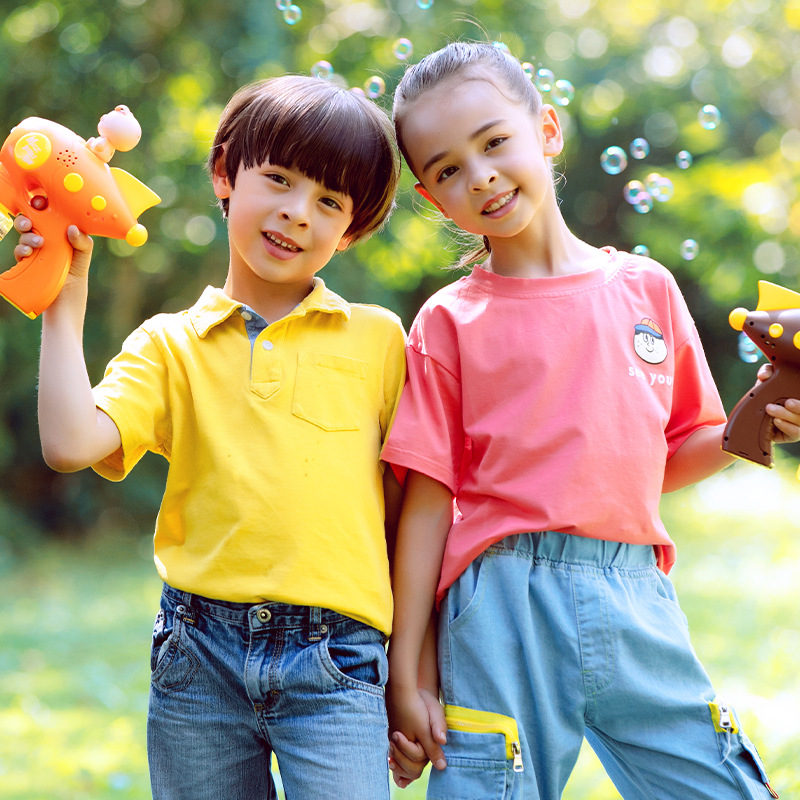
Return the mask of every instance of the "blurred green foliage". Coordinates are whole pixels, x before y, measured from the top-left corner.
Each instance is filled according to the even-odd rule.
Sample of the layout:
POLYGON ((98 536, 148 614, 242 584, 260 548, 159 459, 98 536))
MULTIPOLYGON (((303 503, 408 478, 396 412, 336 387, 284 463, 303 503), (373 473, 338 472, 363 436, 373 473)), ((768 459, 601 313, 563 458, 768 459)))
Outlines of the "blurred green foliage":
MULTIPOLYGON (((574 85, 574 99, 558 108, 568 139, 558 165, 563 212, 574 232, 592 243, 630 249, 641 244, 676 274, 695 317, 728 409, 754 380, 755 367, 737 359, 737 334, 727 325, 728 312, 736 306, 755 307, 760 277, 797 289, 800 272, 800 6, 797 0, 717 0, 647 3, 636 0, 418 0, 298 0, 302 18, 290 25, 275 3, 256 0, 198 3, 181 0, 40 0, 7 2, 0 23, 0 117, 7 129, 33 113, 59 121, 88 139, 101 115, 122 101, 131 107, 143 127, 142 141, 131 153, 118 153, 113 162, 155 188, 164 201, 141 216, 151 235, 146 247, 135 250, 118 241, 97 240, 85 342, 91 378, 97 381, 126 334, 150 314, 189 306, 207 284, 223 282, 227 263, 226 229, 215 207, 203 164, 222 106, 237 87, 254 79, 289 72, 308 73, 322 59, 334 66, 333 80, 361 88, 379 76, 387 90, 375 101, 386 108, 407 60, 394 56, 393 43, 403 36, 413 43, 409 63, 453 38, 486 38, 506 44, 517 57, 574 85), (623 198, 624 184, 655 172, 672 179, 675 196, 640 215, 623 198), (600 169, 600 154, 611 144, 627 149, 637 136, 649 141, 649 155, 640 161, 629 153, 627 170, 612 176, 600 169), (705 103, 719 107, 722 121, 711 131, 700 126, 697 113, 705 103), (700 245, 696 259, 683 260, 680 242, 692 238, 700 245), (681 170, 674 160, 680 149, 692 153, 693 166, 681 170)), ((123 485, 111 486, 90 474, 54 475, 42 463, 34 417, 39 326, 2 302, 0 312, 0 533, 15 538, 54 534, 73 535, 123 518, 131 529, 149 531, 160 497, 166 464, 149 457, 123 485)), ((398 311, 408 325, 424 298, 454 275, 441 268, 455 261, 458 242, 415 198, 411 178, 405 173, 396 213, 382 234, 336 259, 323 273, 327 283, 351 300, 382 303, 398 311)), ((7 267, 11 266, 13 241, 2 244, 7 267)), ((556 103, 561 98, 552 90, 545 98, 556 103)))

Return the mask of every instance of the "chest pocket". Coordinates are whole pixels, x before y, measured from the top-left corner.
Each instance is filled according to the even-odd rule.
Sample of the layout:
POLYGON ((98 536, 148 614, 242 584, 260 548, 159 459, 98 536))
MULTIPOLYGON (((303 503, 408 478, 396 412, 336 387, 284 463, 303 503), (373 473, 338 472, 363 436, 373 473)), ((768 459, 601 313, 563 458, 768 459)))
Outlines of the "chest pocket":
POLYGON ((298 365, 292 409, 293 415, 309 422, 326 431, 343 431, 359 429, 367 400, 367 362, 336 355, 313 353, 299 353, 298 365))

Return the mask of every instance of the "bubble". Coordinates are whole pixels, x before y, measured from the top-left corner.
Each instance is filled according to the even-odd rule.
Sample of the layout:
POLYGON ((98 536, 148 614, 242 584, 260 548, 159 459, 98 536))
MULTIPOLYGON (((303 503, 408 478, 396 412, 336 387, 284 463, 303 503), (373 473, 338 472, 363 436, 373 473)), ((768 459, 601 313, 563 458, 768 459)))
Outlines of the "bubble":
POLYGON ((281 12, 285 11, 289 8, 291 4, 291 0, 276 0, 276 6, 281 12))
POLYGON ((645 214, 650 212, 653 207, 653 197, 648 191, 643 191, 638 194, 635 201, 631 203, 632 206, 635 211, 640 214, 645 214))
POLYGON ((645 179, 645 183, 647 190, 655 200, 662 202, 666 202, 672 198, 674 194, 674 187, 672 181, 668 178, 658 173, 651 173, 645 179))
POLYGON ((551 98, 556 105, 561 106, 567 106, 574 99, 575 93, 575 89, 573 85, 570 81, 563 79, 558 79, 551 91, 551 98))
POLYGON ((750 340, 744 332, 740 332, 738 339, 738 354, 740 359, 746 363, 756 363, 759 359, 761 355, 761 351, 752 340, 750 340))
POLYGON ((602 154, 600 159, 601 165, 604 171, 609 174, 614 175, 621 173, 627 166, 627 156, 625 152, 621 147, 615 146, 609 146, 602 154))
POLYGON ((420 9, 425 10, 430 9, 433 4, 433 0, 416 0, 416 4, 420 9))
POLYGON ((713 105, 708 104, 703 106, 698 114, 698 120, 701 126, 707 130, 712 130, 716 128, 720 122, 721 118, 721 114, 718 108, 713 105))
POLYGON ((633 204, 636 202, 640 194, 647 191, 644 183, 638 180, 632 180, 627 183, 623 191, 623 195, 627 203, 633 204))
POLYGON ((529 79, 533 81, 535 76, 535 69, 533 65, 529 62, 523 62, 521 66, 523 70, 529 79))
POLYGON ((376 74, 368 78, 364 85, 364 90, 367 96, 374 100, 384 94, 386 87, 384 79, 376 74))
POLYGON ((693 158, 690 152, 686 150, 681 150, 676 156, 675 160, 677 165, 680 169, 686 169, 690 167, 693 162, 693 158))
POLYGON ((632 249, 633 254, 634 254, 646 257, 650 257, 650 252, 649 248, 645 245, 637 245, 632 249))
POLYGON ((555 81, 554 73, 549 68, 538 68, 534 81, 537 88, 542 92, 546 92, 550 91, 555 81))
POLYGON ((699 252, 699 246, 696 240, 690 239, 685 239, 680 246, 680 254, 683 259, 689 261, 694 260, 697 256, 699 252))
POLYGON ((506 43, 499 41, 494 41, 493 46, 507 53, 510 53, 510 48, 506 43))
POLYGON ((302 9, 298 6, 291 3, 283 12, 284 21, 289 25, 296 25, 302 18, 302 9))
POLYGON ((632 157, 638 160, 642 160, 648 156, 650 151, 650 146, 647 140, 639 136, 638 138, 634 139, 630 146, 630 153, 632 157))
POLYGON ((407 38, 399 38, 392 44, 392 51, 395 57, 399 60, 404 60, 409 58, 413 52, 413 43, 407 38))
POLYGON ((311 75, 318 78, 327 79, 331 78, 334 73, 334 67, 327 61, 322 60, 315 63, 311 69, 311 75))

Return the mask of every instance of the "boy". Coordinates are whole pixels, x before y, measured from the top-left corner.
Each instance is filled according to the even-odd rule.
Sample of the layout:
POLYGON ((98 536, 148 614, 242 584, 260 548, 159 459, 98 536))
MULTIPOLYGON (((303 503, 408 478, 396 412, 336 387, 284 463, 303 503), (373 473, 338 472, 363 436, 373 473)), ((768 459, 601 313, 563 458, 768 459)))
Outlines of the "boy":
MULTIPOLYGON (((379 307, 350 305, 315 277, 334 254, 379 229, 391 211, 400 168, 389 120, 367 99, 319 79, 286 76, 243 87, 226 106, 208 161, 213 187, 228 223, 230 259, 224 288, 207 288, 192 309, 149 319, 129 336, 99 385, 91 389, 81 345, 92 242, 73 226, 68 235, 75 252, 70 274, 59 297, 44 314, 39 389, 39 419, 44 460, 57 471, 75 471, 89 466, 109 480, 122 480, 147 450, 160 453, 171 462, 155 532, 155 561, 165 589, 154 630, 147 750, 154 798, 276 798, 269 762, 276 753, 287 798, 328 798, 331 786, 347 798, 388 798, 387 728, 383 691, 387 671, 384 647, 392 613, 386 538, 399 488, 378 460, 404 381, 404 334, 398 317, 379 307)), ((24 233, 15 254, 19 259, 42 241, 24 233)))

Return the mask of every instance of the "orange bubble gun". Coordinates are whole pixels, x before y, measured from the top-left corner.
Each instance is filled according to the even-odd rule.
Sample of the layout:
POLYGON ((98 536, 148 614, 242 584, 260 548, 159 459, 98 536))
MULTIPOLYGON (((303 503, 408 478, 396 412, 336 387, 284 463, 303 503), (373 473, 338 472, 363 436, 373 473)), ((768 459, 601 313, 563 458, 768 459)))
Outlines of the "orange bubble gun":
POLYGON ((137 220, 140 213, 160 202, 160 198, 144 184, 125 171, 107 166, 115 150, 131 150, 141 138, 141 128, 128 108, 122 105, 102 117, 98 125, 99 136, 86 141, 67 128, 49 120, 33 117, 27 118, 13 128, 0 150, 0 239, 13 227, 12 217, 22 213, 32 220, 32 231, 44 237, 44 245, 0 275, 0 294, 29 318, 35 318, 53 302, 64 284, 72 260, 72 248, 67 239, 67 228, 74 223, 86 234, 126 240, 132 246, 141 246, 147 239, 147 231, 137 220))
MULTIPOLYGON (((787 399, 800 397, 800 294, 766 281, 759 281, 759 300, 756 310, 748 312, 745 308, 734 309, 729 316, 730 325, 736 330, 743 331, 767 357, 774 367, 770 378, 758 384, 738 402, 731 414, 724 432, 722 449, 735 456, 769 467, 773 466, 770 417, 764 412, 767 403, 781 403, 787 399)), ((800 468, 796 476, 800 481, 800 468)))

